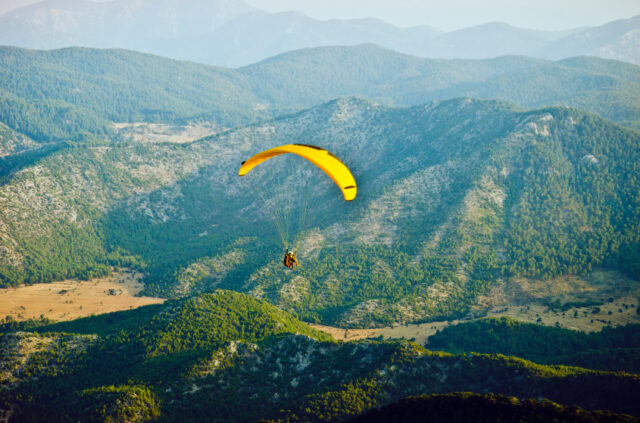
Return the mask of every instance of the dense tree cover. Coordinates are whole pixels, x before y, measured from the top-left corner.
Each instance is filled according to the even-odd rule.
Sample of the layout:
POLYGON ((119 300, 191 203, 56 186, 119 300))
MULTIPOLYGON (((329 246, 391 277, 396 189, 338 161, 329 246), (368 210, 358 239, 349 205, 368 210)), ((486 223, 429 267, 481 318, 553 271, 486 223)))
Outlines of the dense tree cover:
MULTIPOLYGON (((475 164, 453 168, 446 186, 435 197, 418 186, 410 188, 411 201, 393 197, 396 185, 404 186, 404 179, 424 171, 424 167, 447 161, 452 154, 474 159, 484 154, 485 140, 504 134, 505 127, 488 123, 516 120, 509 106, 498 102, 484 104, 485 119, 479 141, 463 142, 463 134, 470 128, 478 110, 474 102, 453 101, 442 105, 429 133, 434 139, 426 138, 421 122, 427 112, 422 108, 406 109, 389 109, 372 106, 368 101, 350 99, 332 103, 298 116, 280 119, 273 124, 286 128, 296 125, 296 131, 311 132, 318 126, 319 143, 331 142, 330 148, 342 152, 341 156, 353 164, 365 186, 364 199, 347 205, 330 190, 316 189, 310 195, 318 195, 317 207, 305 210, 294 210, 293 215, 309 213, 310 229, 316 223, 320 232, 334 224, 344 222, 347 240, 338 240, 338 247, 322 248, 313 259, 304 262, 298 273, 288 274, 272 264, 281 260, 280 251, 270 218, 256 199, 227 194, 233 188, 233 179, 223 187, 212 186, 211 179, 227 177, 223 166, 210 167, 178 184, 181 195, 171 197, 172 209, 181 211, 183 217, 179 219, 152 220, 139 208, 127 203, 111 211, 105 222, 105 234, 110 244, 140 258, 149 274, 146 293, 163 296, 180 295, 190 265, 217 259, 236 249, 242 251, 243 259, 229 263, 217 286, 237 290, 255 289, 266 292, 265 297, 304 318, 338 321, 341 310, 368 300, 380 299, 390 306, 394 303, 385 296, 397 298, 422 295, 435 283, 454 285, 447 304, 428 304, 421 298, 411 299, 421 314, 454 314, 463 302, 485 289, 500 268, 495 257, 487 248, 465 248, 462 252, 457 250, 456 239, 462 231, 447 234, 448 252, 438 251, 434 255, 420 254, 421 245, 446 221, 447 213, 456 213, 477 169, 475 164), (353 230, 360 220, 365 226, 370 202, 387 201, 386 196, 407 210, 395 224, 399 227, 396 244, 391 247, 353 241, 353 230), (349 131, 338 136, 323 123, 343 107, 366 111, 366 117, 354 131, 374 132, 373 136, 356 145, 339 142, 343 138, 351 138, 349 131), (277 292, 284 283, 290 282, 299 274, 309 282, 311 289, 300 304, 288 304, 277 292), (454 274, 463 262, 473 281, 468 284, 454 274), (367 159, 371 140, 383 151, 373 160, 367 159), (299 128, 295 123, 305 115, 314 116, 309 128, 299 128), (443 149, 442 142, 453 138, 460 149, 443 149), (379 178, 389 179, 391 174, 395 180, 381 187, 371 182, 379 178), (254 281, 247 285, 247 278, 257 270, 261 276, 254 281), (464 123, 456 127, 452 136, 451 118, 464 123), (417 161, 408 164, 406 155, 412 155, 417 161), (334 288, 325 286, 328 280, 337 282, 334 288), (434 201, 443 201, 434 207, 434 201)), ((386 324, 403 318, 396 312, 386 310, 371 317, 375 324, 386 324)), ((149 195, 150 209, 166 207, 167 191, 163 189, 149 195)), ((189 277, 189 290, 199 286, 207 290, 207 282, 189 277)), ((274 142, 287 142, 298 137, 285 131, 274 142)), ((282 183, 277 178, 267 182, 276 185, 282 183)))
POLYGON ((418 423, 423 422, 437 423, 496 422, 546 423, 551 421, 561 423, 594 422, 638 422, 637 417, 612 413, 604 411, 589 411, 576 406, 567 406, 544 400, 528 399, 524 400, 497 394, 482 394, 464 392, 460 393, 426 395, 407 398, 395 403, 368 412, 347 421, 351 423, 407 421, 418 423))
POLYGON ((0 121, 38 141, 66 139, 85 133, 107 135, 111 133, 108 121, 125 122, 145 121, 170 122, 182 119, 210 119, 223 126, 231 126, 250 121, 261 114, 252 110, 258 101, 248 88, 244 77, 232 71, 188 62, 181 62, 123 50, 103 50, 72 48, 50 51, 36 51, 3 46, 0 50, 0 59, 3 64, 0 74, 0 121))
MULTIPOLYGON (((46 142, 66 140, 79 138, 84 134, 93 134, 99 136, 105 136, 114 134, 108 122, 104 117, 100 116, 81 106, 67 103, 54 98, 43 98, 37 99, 21 98, 10 92, 4 90, 2 85, 0 89, 0 120, 17 131, 25 134, 39 142, 46 142)), ((16 72, 16 75, 24 76, 23 74, 16 72)))
POLYGON ((291 102, 308 106, 343 95, 359 95, 389 104, 406 105, 420 104, 437 99, 446 99, 461 96, 490 99, 500 99, 529 107, 540 107, 560 104, 584 109, 639 129, 640 83, 638 67, 627 63, 588 57, 581 57, 552 62, 532 58, 508 56, 485 60, 443 60, 425 59, 397 53, 372 45, 351 47, 324 47, 300 50, 277 56, 238 70, 249 77, 255 91, 261 96, 276 104, 291 102))
POLYGON ((552 113, 549 136, 525 146, 512 165, 515 170, 506 182, 511 194, 508 198, 507 209, 508 229, 505 235, 508 273, 545 278, 560 274, 583 274, 598 266, 607 265, 621 267, 634 277, 638 278, 637 265, 630 262, 638 255, 637 247, 640 241, 640 191, 637 186, 640 169, 640 153, 636 134, 615 126, 603 125, 603 121, 592 116, 573 111, 558 109, 552 113), (565 126, 567 117, 571 126, 568 131, 557 130, 565 126))
POLYGON ((40 319, 15 320, 10 316, 6 316, 4 320, 0 324, 0 333, 23 331, 29 330, 37 327, 49 325, 55 323, 55 321, 45 317, 41 315, 40 319))
MULTIPOLYGON (((40 421, 45 414, 53 421, 84 421, 89 417, 98 421, 117 421, 124 416, 136 416, 158 417, 159 403, 154 385, 179 382, 183 372, 189 372, 189 368, 231 341, 255 342, 282 333, 296 333, 328 341, 330 336, 312 329, 271 305, 244 295, 227 291, 220 291, 216 293, 144 307, 138 309, 47 325, 23 325, 19 328, 8 327, 9 332, 17 329, 34 331, 49 348, 30 354, 27 361, 17 374, 25 383, 11 396, 16 401, 30 403, 19 416, 26 421, 40 421), (47 413, 47 409, 62 400, 66 406, 55 407, 56 413, 47 413), (30 404, 34 396, 43 400, 43 404, 30 404), (94 334, 100 334, 96 342, 92 341, 94 334), (71 334, 56 332, 63 330, 75 332, 71 334)), ((10 358, 1 357, 4 365, 14 361, 10 358)), ((12 338, 0 338, 2 342, 12 342, 12 338)))
POLYGON ((614 328, 606 328, 596 333, 587 333, 566 329, 521 322, 510 318, 493 318, 461 323, 446 328, 428 338, 429 348, 461 353, 468 352, 496 353, 521 357, 540 363, 572 365, 596 369, 640 373, 640 325, 630 325, 614 328))
POLYGON ((49 144, 36 149, 26 151, 16 154, 9 155, 4 157, 0 157, 0 183, 2 183, 10 180, 9 175, 25 167, 33 165, 40 159, 50 154, 65 148, 67 147, 67 143, 58 143, 56 144, 49 144))
POLYGON ((520 57, 506 57, 482 60, 441 60, 425 59, 399 54, 370 45, 351 47, 332 47, 303 50, 275 57, 257 64, 234 70, 177 61, 129 51, 71 48, 49 51, 37 51, 8 47, 0 49, 0 59, 4 65, 0 72, 0 121, 38 141, 69 139, 85 133, 113 135, 108 121, 125 122, 143 121, 164 122, 205 119, 224 127, 237 126, 285 111, 297 110, 342 96, 360 95, 390 104, 412 105, 459 96, 501 99, 530 107, 537 107, 560 104, 582 108, 638 129, 640 106, 640 84, 637 67, 631 64, 594 58, 579 58, 556 62, 520 57))
POLYGON ((577 403, 584 407, 639 413, 637 398, 640 382, 637 376, 563 367, 550 367, 499 355, 456 355, 428 351, 412 343, 369 341, 350 343, 335 342, 274 307, 241 294, 221 291, 134 310, 36 328, 31 333, 19 332, 3 335, 1 365, 12 372, 14 382, 0 386, 4 406, 15 404, 20 421, 35 421, 70 422, 81 420, 154 419, 158 421, 254 421, 264 417, 286 421, 338 421, 411 395, 483 390, 521 397, 547 397, 559 403, 577 403), (62 329, 101 334, 67 334, 50 331, 62 329), (141 325, 134 325, 137 316, 141 325))
MULTIPOLYGON (((15 286, 21 283, 47 282, 67 278, 87 279, 110 274, 112 266, 134 265, 142 268, 145 263, 116 247, 110 251, 105 245, 105 235, 101 228, 101 220, 107 207, 112 203, 140 190, 151 189, 161 184, 154 175, 139 175, 135 169, 155 160, 164 163, 189 154, 184 147, 168 145, 159 150, 146 146, 120 144, 112 149, 92 137, 87 137, 81 146, 70 143, 58 143, 61 147, 37 161, 37 166, 27 166, 19 172, 6 178, 6 186, 0 187, 3 204, 3 218, 19 208, 26 212, 18 219, 5 218, 5 226, 15 241, 17 253, 26 258, 22 266, 17 266, 10 261, 0 263, 0 286, 15 286), (15 204, 18 197, 26 195, 24 183, 30 179, 39 187, 48 187, 31 201, 15 204)), ((171 171, 180 174, 188 164, 174 167, 171 171)), ((10 162, 16 155, 6 159, 10 162)), ((37 155, 40 150, 36 150, 32 153, 37 155)))
MULTIPOLYGON (((68 401, 68 406, 64 409, 53 407, 46 415, 48 421, 77 421, 97 423, 115 423, 119 422, 140 423, 152 421, 160 417, 160 405, 156 395, 148 387, 136 385, 122 385, 120 386, 105 386, 87 389, 75 394, 68 401)), ((39 421, 44 417, 27 408, 16 411, 15 419, 21 421, 39 421)))
POLYGON ((293 318, 288 314, 267 303, 235 292, 218 290, 213 293, 202 294, 195 297, 168 301, 161 305, 152 305, 130 310, 89 317, 36 328, 39 333, 54 332, 65 332, 89 334, 110 335, 119 342, 125 342, 130 345, 137 344, 150 356, 204 348, 218 348, 231 340, 240 339, 247 341, 254 341, 282 332, 303 334, 324 340, 329 339, 327 335, 312 329, 293 318))
MULTIPOLYGON (((307 263, 297 273, 305 279, 305 288, 294 300, 289 300, 286 293, 279 290, 282 280, 289 281, 296 277, 283 268, 271 268, 261 276, 260 289, 266 292, 265 298, 278 303, 306 320, 348 326, 342 315, 345 310, 367 301, 374 300, 382 302, 390 307, 407 298, 416 298, 415 310, 423 316, 452 316, 464 314, 470 299, 485 291, 486 283, 494 278, 498 269, 494 258, 478 261, 468 258, 467 263, 474 281, 462 288, 451 290, 446 301, 435 303, 424 300, 429 297, 429 290, 435 283, 444 286, 453 285, 460 286, 464 285, 459 277, 464 261, 444 256, 426 255, 417 260, 403 250, 381 246, 353 245, 323 250, 313 262, 307 263), (332 283, 325 283, 329 278, 332 283)), ((386 308, 381 312, 372 309, 364 319, 371 323, 386 325, 405 319, 400 313, 386 308)))

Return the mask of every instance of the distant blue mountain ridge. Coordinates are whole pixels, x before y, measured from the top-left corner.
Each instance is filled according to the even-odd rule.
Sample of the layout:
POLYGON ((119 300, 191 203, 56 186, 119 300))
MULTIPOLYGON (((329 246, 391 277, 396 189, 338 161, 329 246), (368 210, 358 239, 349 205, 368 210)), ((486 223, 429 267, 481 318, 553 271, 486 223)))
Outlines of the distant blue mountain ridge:
POLYGON ((601 26, 554 31, 544 31, 514 27, 504 23, 492 22, 447 33, 426 25, 407 28, 398 27, 377 19, 317 20, 298 12, 269 13, 249 5, 241 0, 193 0, 186 2, 174 0, 141 0, 133 3, 123 0, 99 3, 83 0, 46 0, 39 3, 10 11, 0 17, 0 44, 38 49, 49 49, 73 46, 108 48, 123 48, 208 64, 230 67, 244 66, 284 52, 311 47, 372 43, 400 52, 430 58, 489 58, 507 55, 523 55, 555 60, 578 55, 588 55, 640 64, 640 16, 614 21, 601 26))

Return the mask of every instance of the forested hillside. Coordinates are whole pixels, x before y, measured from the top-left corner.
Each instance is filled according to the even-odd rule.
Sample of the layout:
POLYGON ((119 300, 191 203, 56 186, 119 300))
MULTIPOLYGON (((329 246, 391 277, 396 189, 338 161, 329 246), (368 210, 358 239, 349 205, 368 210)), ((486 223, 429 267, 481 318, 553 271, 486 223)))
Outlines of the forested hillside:
POLYGON ((72 48, 44 52, 0 46, 0 287, 12 314, 0 321, 0 418, 16 422, 254 422, 338 422, 351 418, 399 420, 426 414, 442 421, 465 421, 470 416, 501 421, 638 421, 640 410, 640 328, 636 323, 640 312, 640 124, 640 67, 583 56, 555 62, 512 56, 483 60, 428 60, 389 51, 372 45, 302 49, 237 69, 218 68, 123 50, 72 48), (327 150, 353 172, 358 197, 346 202, 335 182, 311 162, 292 154, 274 157, 240 178, 239 166, 264 149, 294 143, 327 150), (51 296, 89 317, 60 323, 49 318, 72 319, 49 303, 51 296), (43 306, 20 320, 33 298, 8 295, 37 288, 43 306), (125 291, 160 303, 131 310, 121 294, 125 291), (107 296, 127 311, 92 316, 107 296), (281 265, 284 250, 295 249, 299 266, 293 271, 281 265), (547 326, 506 319, 475 319, 484 316, 519 315, 547 326), (607 325, 601 332, 588 333, 559 328, 576 325, 586 331, 607 325), (423 340, 433 333, 424 346, 396 338, 423 340))
POLYGON ((6 156, 23 152, 23 151, 39 147, 39 145, 29 138, 11 129, 4 124, 0 123, 0 158, 4 158, 6 156))
MULTIPOLYGON (((475 297, 488 289, 500 277, 527 276, 545 278, 562 274, 583 274, 602 266, 621 270, 637 278, 640 197, 636 175, 640 174, 639 134, 588 114, 564 107, 524 112, 504 103, 459 99, 408 108, 389 108, 362 100, 345 98, 303 112, 181 145, 121 143, 116 145, 79 146, 57 152, 22 170, 0 189, 4 246, 1 274, 4 285, 104 274, 110 265, 130 265, 147 272, 147 293, 175 298, 220 287, 248 293, 267 300, 306 319, 356 327, 414 321, 465 314, 475 297), (236 175, 240 162, 263 148, 301 141, 330 149, 352 169, 360 187, 357 202, 345 203, 324 174, 293 173, 292 181, 305 181, 303 193, 315 198, 317 205, 308 210, 294 207, 294 214, 308 213, 307 225, 296 229, 302 267, 298 273, 285 272, 280 264, 282 247, 262 201, 236 175)), ((274 176, 261 182, 273 187, 283 182, 274 176)), ((301 161, 294 172, 308 172, 301 161)))
POLYGON ((339 421, 411 395, 485 390, 517 397, 546 397, 555 402, 577 404, 588 409, 605 407, 616 412, 640 414, 636 399, 640 391, 640 380, 637 375, 594 371, 577 368, 543 366, 519 359, 496 355, 455 355, 431 352, 411 343, 368 341, 353 343, 335 342, 272 306, 244 295, 224 290, 157 305, 38 328, 29 332, 6 332, 0 335, 0 409, 13 407, 14 421, 27 422, 107 421, 117 419, 141 421, 229 422, 271 419, 282 421, 339 421))
POLYGON ((606 328, 597 333, 587 333, 571 330, 525 323, 506 318, 500 319, 485 319, 472 322, 467 322, 446 328, 428 339, 428 348, 458 353, 467 352, 496 353, 520 357, 540 363, 570 365, 601 370, 622 371, 633 373, 640 373, 640 328, 637 324, 614 328, 606 328))
POLYGON ((237 69, 242 73, 250 76, 255 92, 275 104, 293 100, 298 104, 309 106, 340 96, 349 95, 360 95, 386 104, 413 105, 436 99, 446 99, 461 96, 509 101, 527 107, 558 105, 572 106, 592 112, 635 128, 640 128, 640 71, 637 65, 589 57, 572 58, 554 62, 518 56, 509 56, 480 60, 444 60, 426 59, 400 54, 370 44, 353 47, 325 47, 295 51, 277 56, 256 64, 237 69))
POLYGON ((156 56, 123 50, 105 50, 76 48, 48 51, 38 51, 6 47, 0 47, 0 58, 3 64, 0 70, 0 122, 39 141, 62 140, 79 137, 87 133, 102 136, 112 134, 111 122, 134 122, 139 121, 172 122, 184 119, 211 121, 223 127, 233 126, 251 121, 264 114, 255 110, 261 102, 253 94, 245 77, 235 71, 187 62, 180 62, 156 56))
POLYGON ((0 122, 38 142, 68 140, 87 144, 89 134, 102 138, 115 136, 112 122, 162 122, 166 123, 208 121, 219 130, 242 125, 309 107, 343 96, 360 95, 383 103, 407 106, 422 104, 432 100, 463 96, 505 100, 529 107, 567 105, 587 110, 634 128, 640 128, 640 72, 638 67, 630 64, 593 58, 578 58, 555 62, 512 56, 481 60, 444 60, 424 59, 401 54, 372 45, 351 47, 327 47, 295 51, 235 70, 183 62, 125 50, 104 50, 77 48, 47 51, 37 51, 7 47, 0 47, 0 122))
POLYGON ((466 393, 453 393, 442 395, 426 395, 404 399, 396 403, 371 411, 353 419, 348 420, 349 423, 384 423, 394 421, 410 421, 416 423, 446 423, 459 423, 492 421, 497 423, 518 421, 522 423, 571 422, 636 422, 638 418, 628 415, 623 415, 600 411, 588 411, 575 406, 565 406, 546 400, 541 401, 533 399, 521 400, 514 397, 507 397, 502 395, 466 393))

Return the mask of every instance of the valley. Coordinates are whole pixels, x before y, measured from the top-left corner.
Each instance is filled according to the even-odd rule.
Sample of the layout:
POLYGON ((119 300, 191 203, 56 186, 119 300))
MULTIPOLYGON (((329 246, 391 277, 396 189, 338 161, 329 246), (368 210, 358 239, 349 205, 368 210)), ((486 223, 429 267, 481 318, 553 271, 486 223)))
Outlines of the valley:
POLYGON ((515 280, 500 284, 491 289, 486 295, 479 296, 469 315, 463 320, 456 319, 412 324, 398 324, 387 327, 371 329, 349 329, 313 324, 309 325, 331 335, 336 339, 345 341, 379 337, 385 339, 407 339, 428 347, 428 338, 444 328, 478 319, 508 317, 519 321, 586 332, 598 332, 607 327, 613 328, 633 324, 640 324, 640 282, 614 271, 598 271, 587 277, 565 277, 547 281, 515 280))
POLYGON ((123 140, 141 143, 187 143, 219 133, 221 129, 211 122, 200 122, 190 123, 183 125, 173 125, 158 123, 139 122, 129 123, 123 122, 113 124, 117 137, 123 140))
POLYGON ((80 48, 40 51, 0 46, 0 414, 16 422, 256 422, 339 422, 415 395, 420 406, 448 402, 456 410, 479 406, 529 415, 581 415, 588 421, 634 421, 640 414, 640 128, 640 66, 586 56, 553 61, 516 55, 474 60, 422 59, 368 44, 296 50, 233 70, 124 50, 80 48), (293 154, 270 160, 240 179, 239 166, 260 151, 295 142, 331 151, 355 176, 358 198, 345 202, 340 190, 322 170, 293 154), (283 249, 294 246, 299 264, 293 271, 282 266, 283 249))
POLYGON ((162 303, 164 299, 140 296, 136 296, 144 287, 141 281, 142 274, 131 270, 121 269, 110 276, 92 279, 88 281, 70 280, 12 288, 0 289, 0 321, 38 319, 42 316, 55 321, 65 321, 93 315, 131 309, 150 304, 162 303))
MULTIPOLYGON (((611 328, 632 324, 640 324, 638 309, 640 298, 640 283, 616 272, 610 271, 598 271, 587 277, 566 277, 547 282, 516 280, 495 286, 486 296, 479 296, 468 317, 461 319, 403 324, 371 329, 342 328, 310 323, 311 327, 328 334, 339 341, 351 341, 370 338, 395 339, 407 339, 422 345, 428 345, 428 338, 444 328, 470 321, 487 318, 509 317, 519 321, 586 332, 597 332, 606 326, 611 328)), ((121 269, 110 276, 83 281, 71 280, 4 289, 0 289, 0 321, 9 320, 18 321, 39 318, 43 316, 55 321, 66 321, 99 314, 132 309, 150 304, 162 303, 165 299, 139 296, 144 287, 141 273, 127 269, 121 269)))

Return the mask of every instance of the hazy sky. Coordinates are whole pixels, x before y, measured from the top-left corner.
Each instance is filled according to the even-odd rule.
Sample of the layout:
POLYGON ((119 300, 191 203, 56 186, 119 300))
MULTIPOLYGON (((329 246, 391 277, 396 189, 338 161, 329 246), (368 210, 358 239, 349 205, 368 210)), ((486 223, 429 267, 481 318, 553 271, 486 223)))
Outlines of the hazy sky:
POLYGON ((579 26, 603 24, 612 20, 640 15, 640 0, 245 0, 249 4, 270 11, 298 10, 318 19, 368 17, 376 17, 400 26, 408 26, 426 24, 446 30, 458 29, 487 22, 502 21, 516 26, 543 29, 565 29, 579 26))
MULTIPOLYGON (((376 17, 399 26, 408 26, 426 24, 445 30, 457 29, 487 22, 506 22, 515 26, 542 29, 565 29, 580 26, 598 25, 617 19, 640 15, 640 0, 245 0, 248 4, 272 12, 297 10, 317 19, 376 17)), ((0 14, 17 7, 38 2, 40 0, 0 0, 0 14)))

